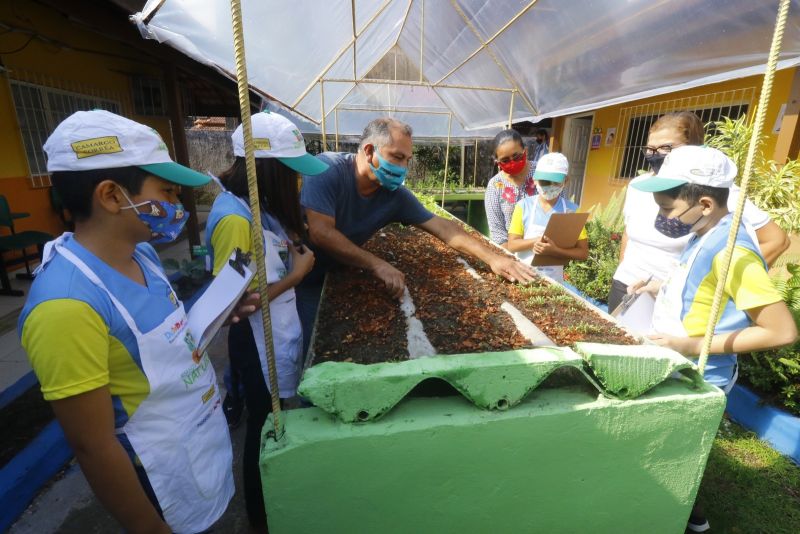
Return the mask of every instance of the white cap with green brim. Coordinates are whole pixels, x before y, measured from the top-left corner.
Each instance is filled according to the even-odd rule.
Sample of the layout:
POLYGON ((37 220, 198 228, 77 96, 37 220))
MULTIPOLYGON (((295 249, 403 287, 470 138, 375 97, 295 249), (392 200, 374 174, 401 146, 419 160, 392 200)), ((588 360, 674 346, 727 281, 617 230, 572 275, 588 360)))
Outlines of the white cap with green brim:
POLYGON ((645 192, 661 192, 691 183, 718 188, 730 188, 733 184, 738 171, 734 162, 722 152, 714 148, 703 146, 681 146, 671 151, 666 157, 656 175, 631 184, 635 188, 645 192))
POLYGON ((47 155, 47 172, 79 171, 128 167, 138 167, 165 180, 184 186, 199 186, 210 182, 210 177, 172 161, 166 145, 159 134, 154 129, 126 118, 104 110, 78 111, 60 123, 46 141, 43 147, 47 155))
POLYGON ((537 163, 533 176, 535 180, 562 183, 568 174, 569 166, 567 158, 561 153, 553 152, 541 156, 537 163))
MULTIPOLYGON (((276 158, 290 168, 304 175, 317 175, 327 170, 329 165, 306 152, 304 139, 297 127, 288 119, 281 115, 267 111, 252 115, 251 120, 255 158, 276 158)), ((242 124, 233 132, 232 137, 234 155, 240 157, 245 155, 242 124)))

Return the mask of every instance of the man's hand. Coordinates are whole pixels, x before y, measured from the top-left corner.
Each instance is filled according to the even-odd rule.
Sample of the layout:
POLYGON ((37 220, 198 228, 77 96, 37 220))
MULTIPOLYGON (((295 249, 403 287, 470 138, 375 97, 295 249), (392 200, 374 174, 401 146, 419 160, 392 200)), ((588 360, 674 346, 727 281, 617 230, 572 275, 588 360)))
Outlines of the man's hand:
POLYGON ((701 352, 703 337, 679 337, 662 334, 654 334, 647 337, 658 345, 672 349, 680 353, 685 356, 697 356, 701 352))
POLYGON ((532 281, 535 277, 535 272, 532 267, 519 261, 515 258, 505 256, 496 255, 490 260, 489 265, 493 272, 503 277, 512 282, 527 282, 532 281))
POLYGON ((372 271, 374 276, 383 282, 387 290, 392 297, 398 299, 402 298, 405 288, 404 274, 386 261, 380 260, 372 271))
POLYGON ((230 324, 237 323, 253 314, 256 310, 260 308, 260 294, 256 292, 251 292, 247 291, 241 298, 226 322, 230 324))

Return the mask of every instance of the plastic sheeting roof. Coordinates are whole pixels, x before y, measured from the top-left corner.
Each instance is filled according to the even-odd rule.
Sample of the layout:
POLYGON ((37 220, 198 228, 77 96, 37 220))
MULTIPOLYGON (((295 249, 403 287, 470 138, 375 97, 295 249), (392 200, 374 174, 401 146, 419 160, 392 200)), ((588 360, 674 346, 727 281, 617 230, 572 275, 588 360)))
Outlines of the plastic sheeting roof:
MULTIPOLYGON (((776 0, 291 0, 242 0, 248 76, 252 86, 319 125, 324 98, 325 130, 350 135, 358 135, 368 120, 377 115, 391 114, 413 125, 416 134, 425 137, 445 137, 452 113, 451 132, 453 137, 490 135, 507 124, 511 110, 514 122, 566 115, 614 104, 763 72, 777 12, 776 0), (422 72, 422 85, 398 85, 366 81, 365 76, 395 46, 422 72)), ((229 2, 214 0, 150 0, 134 18, 144 35, 171 46, 230 75, 235 71, 229 2)), ((800 0, 793 0, 778 68, 800 64, 800 0)))

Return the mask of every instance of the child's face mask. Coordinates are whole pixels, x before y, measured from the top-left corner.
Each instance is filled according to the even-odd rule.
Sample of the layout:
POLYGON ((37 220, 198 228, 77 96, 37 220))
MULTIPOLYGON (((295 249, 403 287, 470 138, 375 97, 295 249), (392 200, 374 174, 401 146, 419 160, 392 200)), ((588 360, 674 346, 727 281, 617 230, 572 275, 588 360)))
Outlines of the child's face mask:
POLYGON ((564 184, 543 185, 540 183, 536 185, 538 185, 541 195, 547 200, 553 200, 559 197, 562 192, 564 188, 564 184))
POLYGON ((181 203, 174 204, 166 201, 149 200, 134 204, 123 188, 119 189, 130 205, 120 209, 133 209, 141 221, 149 228, 151 235, 149 242, 155 244, 172 242, 178 237, 188 219, 189 212, 185 210, 181 203))
POLYGON ((676 239, 683 237, 689 234, 697 223, 704 217, 703 213, 691 224, 683 222, 680 218, 695 206, 690 206, 677 216, 669 218, 664 216, 659 213, 656 217, 654 225, 657 231, 668 237, 676 239))

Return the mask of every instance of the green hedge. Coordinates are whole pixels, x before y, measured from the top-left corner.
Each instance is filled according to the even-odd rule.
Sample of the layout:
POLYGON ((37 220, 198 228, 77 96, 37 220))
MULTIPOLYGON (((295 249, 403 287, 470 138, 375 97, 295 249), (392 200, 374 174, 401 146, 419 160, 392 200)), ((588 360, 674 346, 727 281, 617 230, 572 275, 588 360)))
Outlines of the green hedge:
MULTIPOLYGON (((792 346, 779 349, 743 355, 739 358, 741 375, 745 382, 771 403, 784 407, 793 414, 800 416, 800 341, 792 346)), ((775 280, 775 285, 781 292, 796 322, 800 327, 800 264, 787 264, 790 277, 786 280, 775 280)))

